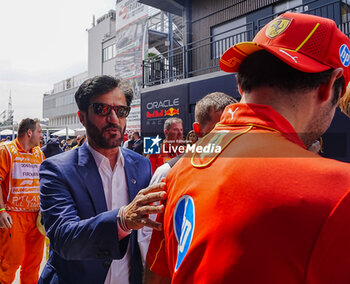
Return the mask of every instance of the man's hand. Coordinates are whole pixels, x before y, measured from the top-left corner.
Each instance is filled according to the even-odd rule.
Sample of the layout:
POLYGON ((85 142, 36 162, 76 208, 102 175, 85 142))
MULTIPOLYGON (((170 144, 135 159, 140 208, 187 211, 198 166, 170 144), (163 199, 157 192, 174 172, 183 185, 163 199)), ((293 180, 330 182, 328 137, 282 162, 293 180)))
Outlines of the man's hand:
POLYGON ((1 211, 0 214, 0 228, 10 229, 11 228, 13 223, 12 220, 11 216, 5 211, 1 211))
POLYGON ((158 183, 141 190, 130 204, 125 207, 124 212, 125 223, 129 229, 137 230, 143 228, 141 227, 147 226, 157 230, 162 230, 162 223, 156 222, 149 218, 149 214, 155 214, 162 213, 164 209, 164 205, 159 205, 159 201, 166 200, 165 183, 158 183), (151 204, 157 202, 156 206, 151 204))

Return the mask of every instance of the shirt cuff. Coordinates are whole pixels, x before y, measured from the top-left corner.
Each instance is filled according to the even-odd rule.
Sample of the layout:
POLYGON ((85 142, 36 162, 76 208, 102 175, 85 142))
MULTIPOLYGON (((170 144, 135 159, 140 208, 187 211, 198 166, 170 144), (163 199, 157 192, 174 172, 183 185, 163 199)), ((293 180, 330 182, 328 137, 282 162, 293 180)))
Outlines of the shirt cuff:
POLYGON ((117 227, 118 225, 118 236, 119 240, 121 240, 129 235, 130 235, 132 230, 125 231, 121 228, 119 224, 119 219, 117 223, 118 223, 117 227))
POLYGON ((128 228, 125 223, 124 211, 125 207, 126 206, 122 206, 119 210, 117 217, 118 232, 118 236, 119 240, 120 240, 131 234, 131 231, 133 230, 128 229, 128 228))

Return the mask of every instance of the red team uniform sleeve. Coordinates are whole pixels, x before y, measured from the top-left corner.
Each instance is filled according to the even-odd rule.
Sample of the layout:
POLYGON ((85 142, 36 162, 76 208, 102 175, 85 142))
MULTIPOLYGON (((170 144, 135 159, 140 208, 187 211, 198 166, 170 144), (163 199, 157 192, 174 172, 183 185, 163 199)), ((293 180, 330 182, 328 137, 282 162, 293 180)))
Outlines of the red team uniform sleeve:
POLYGON ((306 283, 309 284, 345 283, 343 278, 350 279, 350 260, 349 256, 350 248, 350 229, 348 223, 350 219, 350 191, 347 191, 345 195, 339 201, 326 221, 320 233, 316 242, 310 259, 306 283))
MULTIPOLYGON (((147 255, 146 260, 150 270, 155 273, 163 277, 169 278, 171 277, 167 261, 165 246, 164 231, 159 231, 153 230, 152 236, 147 255)), ((163 223, 163 214, 158 214, 157 221, 163 223)))
POLYGON ((150 154, 152 155, 148 155, 150 156, 148 157, 151 163, 152 168, 152 172, 154 175, 155 170, 159 167, 164 164, 164 157, 161 156, 163 155, 157 154, 150 154))

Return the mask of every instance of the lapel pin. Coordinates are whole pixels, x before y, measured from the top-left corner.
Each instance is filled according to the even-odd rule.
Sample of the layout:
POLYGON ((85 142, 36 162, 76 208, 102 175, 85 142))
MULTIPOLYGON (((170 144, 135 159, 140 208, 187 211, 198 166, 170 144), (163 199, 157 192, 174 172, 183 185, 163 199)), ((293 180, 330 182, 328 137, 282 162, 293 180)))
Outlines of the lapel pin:
POLYGON ((133 178, 132 177, 131 182, 134 184, 136 184, 136 180, 133 178))

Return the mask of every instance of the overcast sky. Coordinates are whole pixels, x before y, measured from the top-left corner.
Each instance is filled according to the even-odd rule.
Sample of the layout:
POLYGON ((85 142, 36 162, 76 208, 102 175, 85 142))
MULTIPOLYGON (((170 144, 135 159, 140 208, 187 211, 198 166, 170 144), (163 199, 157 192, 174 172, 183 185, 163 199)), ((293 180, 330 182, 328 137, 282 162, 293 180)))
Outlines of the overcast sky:
POLYGON ((91 27, 93 14, 98 18, 111 9, 115 9, 115 0, 0 0, 0 113, 7 108, 10 89, 12 96, 12 105, 14 112, 14 118, 17 122, 26 117, 42 119, 42 98, 44 93, 53 89, 53 84, 87 70, 88 35, 86 29, 91 27))

